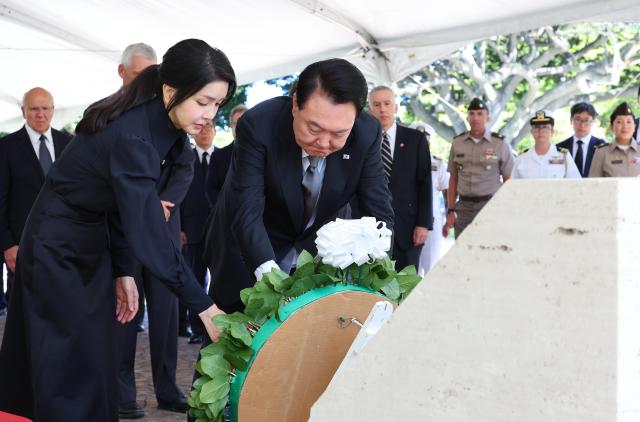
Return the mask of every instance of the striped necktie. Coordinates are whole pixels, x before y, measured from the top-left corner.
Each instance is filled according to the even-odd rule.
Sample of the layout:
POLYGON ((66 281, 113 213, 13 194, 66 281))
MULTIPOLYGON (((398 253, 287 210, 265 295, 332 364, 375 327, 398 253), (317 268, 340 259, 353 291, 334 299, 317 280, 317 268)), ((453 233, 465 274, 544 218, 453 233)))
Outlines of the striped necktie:
POLYGON ((387 177, 387 180, 391 178, 393 162, 393 157, 392 159, 390 144, 388 136, 386 132, 383 132, 383 135, 381 149, 382 160, 383 162, 384 172, 387 177))

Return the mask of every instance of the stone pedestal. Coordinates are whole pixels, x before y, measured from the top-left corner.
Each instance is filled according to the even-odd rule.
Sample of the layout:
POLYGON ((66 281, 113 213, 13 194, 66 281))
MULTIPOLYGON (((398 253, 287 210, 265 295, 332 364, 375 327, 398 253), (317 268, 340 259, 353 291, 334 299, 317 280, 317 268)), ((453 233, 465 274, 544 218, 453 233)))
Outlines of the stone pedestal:
POLYGON ((391 320, 326 391, 312 409, 310 421, 360 421, 561 422, 640 422, 640 179, 590 179, 584 180, 514 180, 506 183, 447 254, 398 309, 391 320))

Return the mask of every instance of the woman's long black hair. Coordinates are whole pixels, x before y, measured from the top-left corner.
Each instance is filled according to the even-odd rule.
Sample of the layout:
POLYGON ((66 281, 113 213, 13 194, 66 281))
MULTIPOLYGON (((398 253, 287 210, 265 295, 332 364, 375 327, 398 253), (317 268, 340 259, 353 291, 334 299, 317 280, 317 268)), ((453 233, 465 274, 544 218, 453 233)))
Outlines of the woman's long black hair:
POLYGON ((108 123, 116 118, 124 112, 154 98, 162 96, 162 85, 166 84, 176 90, 175 95, 166 107, 167 112, 197 92, 208 83, 218 81, 226 81, 229 85, 227 95, 221 107, 234 95, 236 88, 236 79, 234 71, 227 57, 222 51, 212 47, 202 40, 194 39, 188 39, 179 42, 170 48, 164 56, 161 65, 151 65, 143 71, 128 85, 123 87, 114 94, 91 105, 85 112, 81 120, 76 127, 76 133, 92 134, 104 129, 108 123))

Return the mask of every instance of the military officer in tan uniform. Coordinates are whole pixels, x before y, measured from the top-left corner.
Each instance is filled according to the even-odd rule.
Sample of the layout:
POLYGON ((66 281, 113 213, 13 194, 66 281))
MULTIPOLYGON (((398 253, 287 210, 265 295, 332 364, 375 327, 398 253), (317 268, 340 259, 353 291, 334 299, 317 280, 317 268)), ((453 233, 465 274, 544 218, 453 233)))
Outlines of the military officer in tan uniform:
POLYGON ((612 143, 599 146, 595 152, 589 175, 589 177, 634 177, 640 175, 640 149, 636 140, 633 138, 635 130, 635 117, 629 105, 624 101, 613 112, 610 119, 612 129, 615 139, 612 143))
POLYGON ((541 109, 530 120, 531 132, 535 142, 534 147, 526 151, 515 159, 515 163, 511 176, 514 179, 536 179, 559 178, 581 178, 581 175, 567 148, 559 148, 551 143, 551 141, 554 131, 554 118, 547 112, 541 109))
POLYGON ((487 125, 490 119, 486 104, 478 98, 474 98, 469 105, 467 120, 470 126, 470 130, 459 135, 453 139, 448 166, 450 177, 447 202, 448 206, 446 223, 443 228, 443 236, 448 236, 449 230, 454 226, 456 239, 469 224, 500 187, 510 177, 514 161, 510 146, 501 136, 488 130, 487 125))

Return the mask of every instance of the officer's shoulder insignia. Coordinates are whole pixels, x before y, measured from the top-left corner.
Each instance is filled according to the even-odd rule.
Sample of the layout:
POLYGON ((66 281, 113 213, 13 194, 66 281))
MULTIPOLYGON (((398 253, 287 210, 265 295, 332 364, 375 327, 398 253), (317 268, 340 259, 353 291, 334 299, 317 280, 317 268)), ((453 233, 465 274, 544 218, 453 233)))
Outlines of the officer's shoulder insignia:
POLYGON ((524 150, 518 155, 522 155, 526 153, 531 149, 528 148, 524 150))
POLYGON ((500 134, 495 132, 491 132, 491 136, 499 139, 504 140, 504 136, 500 134))
POLYGON ((558 149, 560 153, 567 154, 565 153, 569 153, 569 150, 566 148, 562 147, 558 149))
POLYGON ((463 132, 454 136, 454 139, 460 138, 468 136, 469 132, 470 131, 467 131, 463 132))
POLYGON ((597 149, 604 147, 610 144, 608 143, 603 143, 601 144, 596 146, 597 149))
POLYGON ((434 160, 440 162, 442 161, 442 159, 434 155, 432 155, 432 160, 434 160))

